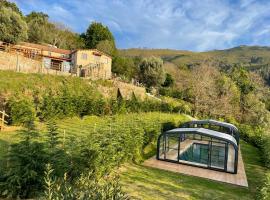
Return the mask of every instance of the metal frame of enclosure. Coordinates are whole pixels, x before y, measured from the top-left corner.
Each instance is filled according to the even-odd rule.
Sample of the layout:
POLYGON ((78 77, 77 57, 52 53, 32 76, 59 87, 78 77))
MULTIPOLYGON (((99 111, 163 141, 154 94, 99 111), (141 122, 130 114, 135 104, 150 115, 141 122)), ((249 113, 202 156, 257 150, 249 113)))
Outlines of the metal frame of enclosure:
POLYGON ((195 121, 190 121, 185 123, 180 126, 183 128, 199 128, 199 127, 217 131, 221 132, 226 133, 233 136, 236 140, 238 145, 239 143, 239 138, 240 140, 239 132, 237 128, 237 127, 232 124, 224 122, 213 120, 193 120, 195 121))
MULTIPOLYGON (((164 161, 183 164, 225 172, 236 174, 238 165, 238 151, 239 149, 237 140, 230 134, 204 128, 200 128, 179 128, 173 129, 163 133, 158 137, 157 146, 157 152, 156 159, 164 161)), ((187 126, 186 122, 184 126, 187 126)), ((189 125, 193 123, 188 123, 189 127, 189 125)))

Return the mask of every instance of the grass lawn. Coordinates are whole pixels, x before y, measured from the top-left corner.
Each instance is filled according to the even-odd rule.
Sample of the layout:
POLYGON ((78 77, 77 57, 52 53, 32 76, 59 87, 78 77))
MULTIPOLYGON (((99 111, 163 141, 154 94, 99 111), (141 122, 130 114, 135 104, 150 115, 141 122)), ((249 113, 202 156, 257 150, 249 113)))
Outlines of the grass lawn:
POLYGON ((262 166, 262 162, 260 158, 260 153, 258 149, 242 141, 241 144, 241 149, 245 165, 249 185, 248 189, 227 184, 220 183, 200 178, 188 176, 180 174, 133 164, 127 165, 125 166, 121 175, 121 180, 124 190, 134 199, 152 200, 156 199, 160 200, 164 199, 168 200, 181 199, 227 199, 237 199, 241 200, 248 199, 255 199, 257 187, 261 185, 264 178, 264 174, 266 169, 262 166))
MULTIPOLYGON (((121 180, 124 190, 134 199, 141 199, 145 200, 156 199, 160 200, 165 199, 171 200, 178 199, 216 199, 221 200, 226 199, 255 199, 257 188, 263 183, 266 170, 263 166, 259 150, 241 140, 241 150, 245 165, 249 185, 248 189, 226 184, 216 182, 205 179, 194 177, 147 167, 141 165, 129 164, 125 165, 121 174, 121 180)), ((82 119, 77 118, 61 120, 57 123, 60 135, 63 136, 63 131, 68 136, 74 135, 78 137, 85 135, 90 135, 96 132, 100 132, 103 136, 110 135, 110 132, 119 136, 124 137, 127 130, 137 131, 137 134, 142 134, 147 127, 154 128, 159 131, 161 122, 173 121, 177 122, 186 120, 186 116, 154 113, 147 113, 144 114, 117 115, 113 124, 111 118, 106 118, 91 116, 86 117, 82 119), (131 130, 130 127, 136 127, 131 130)), ((4 157, 7 153, 10 144, 19 141, 19 135, 17 131, 5 132, 0 132, 0 168, 5 165, 5 161, 4 157)), ((45 133, 41 132, 41 140, 45 133)))

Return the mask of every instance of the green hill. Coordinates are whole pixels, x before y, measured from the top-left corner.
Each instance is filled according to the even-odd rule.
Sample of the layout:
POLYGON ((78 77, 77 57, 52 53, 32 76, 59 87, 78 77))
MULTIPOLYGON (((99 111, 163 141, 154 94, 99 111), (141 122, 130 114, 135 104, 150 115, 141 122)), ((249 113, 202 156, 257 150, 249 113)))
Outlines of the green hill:
MULTIPOLYGON (((172 64, 178 68, 195 66, 202 63, 206 62, 210 62, 214 64, 214 65, 223 69, 228 69, 234 65, 242 65, 251 71, 259 72, 267 82, 270 83, 270 47, 262 46, 244 46, 244 45, 229 49, 221 50, 215 50, 204 52, 196 52, 179 50, 163 49, 128 49, 120 50, 120 55, 127 57, 141 57, 154 56, 162 58, 166 63, 172 64)), ((166 71, 170 72, 172 65, 170 65, 170 69, 168 71, 166 64, 165 66, 166 71)))
POLYGON ((121 55, 130 57, 141 56, 155 56, 160 57, 166 61, 172 62, 177 65, 186 64, 190 64, 207 60, 211 59, 212 60, 216 60, 225 62, 230 63, 256 64, 269 63, 270 61, 270 47, 252 46, 240 46, 229 49, 221 50, 216 50, 204 52, 196 52, 179 50, 163 49, 130 49, 120 50, 121 55))

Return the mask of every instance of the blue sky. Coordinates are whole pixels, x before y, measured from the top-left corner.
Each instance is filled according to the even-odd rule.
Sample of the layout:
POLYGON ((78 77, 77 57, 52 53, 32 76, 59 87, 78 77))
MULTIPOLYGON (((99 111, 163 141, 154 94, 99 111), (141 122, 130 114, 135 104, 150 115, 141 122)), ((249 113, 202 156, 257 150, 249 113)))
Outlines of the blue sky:
POLYGON ((215 49, 222 49, 229 48, 240 45, 259 45, 268 46, 270 43, 270 0, 11 0, 17 4, 24 14, 28 14, 32 11, 41 11, 47 13, 52 21, 64 23, 72 30, 79 33, 84 32, 90 23, 94 21, 101 22, 109 27, 115 37, 118 48, 132 48, 139 47, 180 49, 184 50, 203 51, 215 49))

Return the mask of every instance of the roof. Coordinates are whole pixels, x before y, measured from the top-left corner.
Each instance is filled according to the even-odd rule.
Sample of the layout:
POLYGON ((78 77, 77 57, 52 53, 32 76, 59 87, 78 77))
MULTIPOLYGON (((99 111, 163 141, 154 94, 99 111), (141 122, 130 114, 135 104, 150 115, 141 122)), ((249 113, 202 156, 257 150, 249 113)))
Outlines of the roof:
POLYGON ((232 136, 231 135, 220 132, 207 129, 203 128, 176 128, 171 130, 170 130, 164 133, 166 134, 183 133, 187 134, 191 134, 198 133, 206 136, 213 137, 219 139, 224 140, 233 144, 237 149, 238 147, 236 139, 232 136))
POLYGON ((45 51, 49 51, 62 54, 70 54, 71 52, 71 50, 62 49, 50 46, 38 44, 24 42, 20 42, 18 45, 18 46, 22 46, 34 48, 39 49, 45 51))
POLYGON ((108 56, 106 57, 113 58, 111 56, 97 49, 77 49, 75 50, 74 50, 71 52, 72 54, 78 51, 94 51, 98 52, 103 55, 108 56))
POLYGON ((194 124, 199 123, 203 124, 207 123, 216 125, 225 127, 229 128, 233 128, 234 130, 238 131, 237 127, 235 125, 225 122, 218 121, 210 119, 208 120, 194 120, 186 123, 196 123, 194 124))

